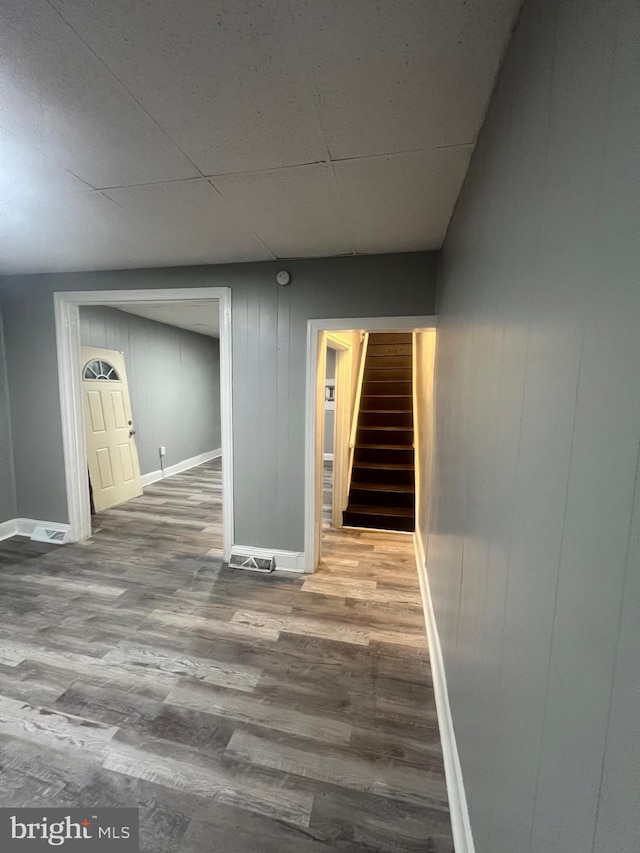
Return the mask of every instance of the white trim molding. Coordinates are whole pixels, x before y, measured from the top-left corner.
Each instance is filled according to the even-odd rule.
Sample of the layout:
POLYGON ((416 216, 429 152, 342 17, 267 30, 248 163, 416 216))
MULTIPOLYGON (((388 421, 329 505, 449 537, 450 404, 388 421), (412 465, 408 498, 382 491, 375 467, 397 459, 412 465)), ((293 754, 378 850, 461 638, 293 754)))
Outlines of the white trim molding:
POLYGON ((434 693, 441 740, 455 853, 475 853, 469 814, 448 694, 444 662, 431 595, 427 570, 424 544, 420 533, 417 529, 414 535, 414 548, 424 612, 434 693))
POLYGON ((304 553, 282 550, 240 545, 234 545, 231 550, 236 553, 257 558, 261 558, 269 560, 274 557, 276 571, 283 571, 301 573, 305 572, 305 566, 304 553))
POLYGON ((0 541, 10 538, 17 535, 17 519, 11 519, 0 523, 0 541))
POLYGON ((67 499, 70 526, 68 538, 73 543, 88 538, 91 532, 81 380, 78 368, 80 351, 79 307, 91 305, 111 305, 154 302, 174 303, 195 300, 216 300, 219 304, 220 326, 220 386, 221 408, 221 441, 224 463, 222 475, 223 487, 223 535, 225 560, 229 558, 234 535, 233 464, 231 288, 226 287, 54 292, 54 302, 67 499))
POLYGON ((15 536, 21 536, 30 538, 33 534, 35 529, 39 527, 61 532, 68 534, 71 526, 67 523, 53 522, 24 518, 15 518, 10 520, 0 523, 0 541, 15 536))
POLYGON ((317 382, 320 333, 331 331, 414 331, 436 327, 437 319, 435 315, 423 315, 419 316, 334 318, 326 319, 311 319, 307 321, 306 371, 305 402, 306 409, 305 422, 305 495, 304 514, 305 572, 314 573, 319 560, 319 530, 322 508, 317 496, 316 454, 321 452, 317 446, 317 429, 318 405, 317 382))
POLYGON ((148 473, 141 476, 142 486, 150 485, 163 479, 183 472, 204 463, 221 457, 223 449, 219 448, 218 449, 210 451, 188 458, 163 469, 159 469, 148 473))

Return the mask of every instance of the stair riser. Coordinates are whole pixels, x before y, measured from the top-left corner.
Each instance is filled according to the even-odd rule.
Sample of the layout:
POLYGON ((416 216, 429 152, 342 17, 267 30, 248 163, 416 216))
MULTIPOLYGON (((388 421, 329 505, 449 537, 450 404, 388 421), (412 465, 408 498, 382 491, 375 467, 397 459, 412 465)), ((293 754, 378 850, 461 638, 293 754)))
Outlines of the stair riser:
POLYGON ((402 412, 389 412, 367 411, 361 411, 358 423, 360 427, 380 426, 405 427, 411 428, 413 424, 412 411, 402 412))
POLYGON ((414 453, 413 448, 405 448, 399 445, 396 449, 383 450, 377 449, 360 447, 356 447, 354 455, 354 466, 359 462, 373 462, 386 463, 409 464, 413 465, 414 461, 414 453))
POLYGON ((413 440, 413 430, 403 430, 399 431, 393 430, 383 430, 375 428, 358 428, 356 439, 356 446, 376 444, 387 445, 398 445, 411 447, 413 440))
POLYGON ((362 468, 354 464, 353 473, 353 479, 357 482, 399 484, 413 485, 414 481, 414 471, 411 469, 362 468))
POLYGON ((347 526, 411 532, 414 530, 415 524, 414 520, 400 517, 370 515, 347 511, 343 511, 343 524, 347 526))
POLYGON ((373 409, 385 410, 394 409, 402 409, 406 411, 412 411, 412 398, 408 396, 388 397, 380 396, 361 396, 361 411, 369 411, 373 409))
POLYGON ((379 507, 400 507, 413 508, 415 504, 415 496, 413 492, 404 492, 362 489, 356 487, 352 487, 349 496, 349 501, 357 505, 369 505, 379 507))
POLYGON ((401 343, 376 344, 369 343, 367 350, 367 357, 403 356, 407 356, 411 357, 412 353, 412 347, 411 343, 401 343))
POLYGON ((369 333, 369 346, 374 345, 397 343, 402 343, 407 344, 412 342, 412 334, 405 332, 388 333, 388 332, 381 333, 377 332, 369 333))
POLYGON ((412 366, 412 358, 411 354, 407 355, 394 355, 376 356, 367 354, 366 367, 370 369, 393 368, 401 368, 411 370, 412 366))
POLYGON ((366 365, 363 378, 364 382, 375 381, 406 382, 411 383, 412 379, 412 373, 411 369, 392 367, 386 368, 366 365))
POLYGON ((409 399, 410 403, 413 390, 411 381, 369 381, 365 378, 362 387, 362 395, 369 396, 397 396, 401 395, 409 399))

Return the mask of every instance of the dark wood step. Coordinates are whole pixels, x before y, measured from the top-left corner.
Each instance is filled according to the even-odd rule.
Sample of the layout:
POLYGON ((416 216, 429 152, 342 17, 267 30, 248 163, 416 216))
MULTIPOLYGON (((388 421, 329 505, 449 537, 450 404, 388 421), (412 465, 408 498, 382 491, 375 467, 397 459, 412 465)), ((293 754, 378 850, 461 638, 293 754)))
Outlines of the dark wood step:
POLYGON ((407 355, 371 355, 367 354, 365 365, 370 369, 397 368, 412 369, 412 358, 411 354, 407 355))
POLYGON ((411 381, 405 381, 369 380, 365 377, 362 387, 362 395, 377 395, 375 396, 399 395, 411 397, 413 392, 411 381))
POLYGON ((352 482, 363 483, 363 482, 380 483, 391 485, 405 485, 414 488, 415 479, 414 466, 410 463, 378 462, 360 462, 354 464, 352 472, 352 482))
POLYGON ((413 484, 393 484, 374 482, 362 482, 353 480, 352 487, 355 488, 367 491, 383 491, 399 493, 414 493, 414 489, 413 484))
POLYGON ((363 380, 364 382, 377 381, 407 382, 411 383, 412 379, 412 372, 411 368, 397 367, 390 367, 376 366, 375 364, 371 366, 365 365, 363 380))
POLYGON ((392 343, 412 343, 412 332, 373 332, 369 334, 369 344, 392 343))
POLYGON ((358 445, 354 451, 354 466, 363 463, 384 463, 408 464, 413 466, 414 462, 414 448, 401 445, 389 446, 382 446, 374 445, 368 446, 358 445))
POLYGON ((347 526, 362 527, 375 529, 398 530, 410 532, 414 530, 415 524, 414 510, 406 507, 386 507, 382 506, 350 504, 343 514, 343 524, 347 526))
POLYGON ((413 446, 413 427, 408 428, 404 427, 398 428, 387 426, 380 427, 376 426, 363 426, 358 428, 356 436, 356 446, 369 446, 373 445, 384 446, 413 446))
POLYGON ((393 452, 400 451, 413 450, 413 446, 408 444, 396 443, 370 443, 357 441, 355 450, 368 450, 389 451, 393 452))
POLYGON ((384 396, 374 395, 361 395, 360 411, 378 411, 382 410, 389 411, 412 411, 413 405, 413 400, 412 396, 400 395, 393 396, 389 395, 384 396))
POLYGON ((352 482, 349 497, 349 502, 358 505, 372 505, 376 506, 413 508, 415 504, 415 492, 412 484, 362 483, 352 482))
POLYGON ((367 358, 374 356, 397 356, 399 355, 412 357, 412 344, 410 340, 408 343, 401 342, 395 343, 369 343, 367 350, 367 358))
POLYGON ((371 410, 361 410, 358 422, 359 426, 363 427, 368 426, 376 426, 413 428, 413 415, 411 410, 387 410, 373 409, 371 410))

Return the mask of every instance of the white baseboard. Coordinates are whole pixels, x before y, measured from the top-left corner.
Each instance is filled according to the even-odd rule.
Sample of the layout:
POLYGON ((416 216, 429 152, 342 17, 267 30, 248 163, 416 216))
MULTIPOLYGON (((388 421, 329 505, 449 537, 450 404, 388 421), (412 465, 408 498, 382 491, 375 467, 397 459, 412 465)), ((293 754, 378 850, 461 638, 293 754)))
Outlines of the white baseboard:
POLYGON ((71 529, 68 523, 53 522, 24 518, 16 518, 0 523, 0 540, 6 539, 18 535, 18 536, 31 537, 36 527, 41 527, 66 533, 71 529))
POLYGON ((142 475, 141 480, 143 488, 164 478, 183 472, 213 459, 218 458, 222 455, 221 447, 184 460, 164 469, 164 473, 161 469, 142 475))
POLYGON ((0 541, 17 535, 17 530, 16 519, 11 519, 0 523, 0 541))
POLYGON ((231 549, 231 553, 236 553, 254 557, 268 559, 275 558, 276 570, 300 573, 304 572, 304 552, 297 552, 240 545, 233 545, 231 549))
POLYGON ((425 549, 420 532, 416 531, 414 535, 414 549, 424 610, 435 699, 441 739, 455 853, 475 853, 467 802, 449 701, 444 663, 433 607, 426 567, 425 549))
POLYGON ((324 461, 333 461, 334 459, 334 454, 332 453, 324 453, 323 456, 324 461))

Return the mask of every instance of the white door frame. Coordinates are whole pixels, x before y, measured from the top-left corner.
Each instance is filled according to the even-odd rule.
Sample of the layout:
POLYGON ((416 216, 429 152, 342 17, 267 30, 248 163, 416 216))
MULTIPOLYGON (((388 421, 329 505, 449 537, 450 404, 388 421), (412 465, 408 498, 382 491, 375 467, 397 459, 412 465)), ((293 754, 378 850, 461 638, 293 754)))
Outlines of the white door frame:
MULTIPOLYGON (((353 356, 353 342, 333 332, 320 332, 321 348, 318 353, 318 368, 316 378, 316 439, 318 446, 324 448, 325 395, 326 351, 332 348, 336 353, 334 431, 332 505, 332 526, 343 526, 336 524, 337 517, 341 519, 341 496, 345 489, 348 466, 347 454, 350 423, 346 404, 349 397, 349 389, 347 379, 351 377, 351 367, 353 356)), ((323 506, 324 454, 319 452, 315 454, 316 474, 316 505, 323 506)), ((320 549, 321 524, 316 529, 316 551, 320 549)))
MULTIPOLYGON (((333 483, 331 491, 331 523, 333 527, 342 527, 342 511, 346 506, 342 506, 348 488, 347 477, 349 470, 349 442, 351 389, 350 384, 352 373, 353 360, 355 356, 353 342, 333 332, 325 332, 326 349, 332 349, 336 355, 335 382, 335 405, 333 421, 333 483)), ((322 501, 322 488, 316 498, 322 501)), ((318 439, 324 448, 324 437, 318 439)))
MULTIPOLYGON (((325 336, 327 348, 333 349, 336 355, 335 372, 335 393, 333 453, 332 502, 332 526, 338 528, 342 527, 342 511, 347 507, 342 505, 348 488, 348 462, 350 418, 349 406, 350 394, 349 382, 352 377, 354 354, 353 342, 342 338, 337 334, 327 332, 325 336)), ((323 436, 321 443, 324 448, 325 441, 323 436)))
POLYGON ((384 317, 365 317, 330 319, 313 319, 307 321, 306 400, 305 439, 305 572, 310 573, 314 572, 320 559, 320 541, 322 518, 322 500, 317 498, 317 453, 323 454, 322 444, 318 440, 318 369, 320 360, 324 363, 323 353, 319 345, 320 337, 323 332, 354 330, 369 331, 416 331, 422 329, 436 327, 436 318, 433 314, 424 316, 384 317))
POLYGON ((91 522, 87 470, 87 462, 81 380, 78 366, 80 362, 80 319, 79 310, 81 306, 158 302, 181 302, 191 300, 216 300, 219 304, 220 326, 220 380, 221 442, 223 465, 223 547, 225 560, 229 559, 234 536, 232 398, 232 364, 231 289, 227 287, 55 292, 54 303, 67 500, 70 526, 68 541, 75 542, 89 538, 91 534, 91 522))

